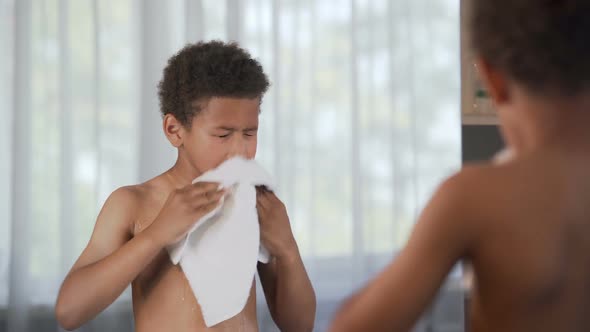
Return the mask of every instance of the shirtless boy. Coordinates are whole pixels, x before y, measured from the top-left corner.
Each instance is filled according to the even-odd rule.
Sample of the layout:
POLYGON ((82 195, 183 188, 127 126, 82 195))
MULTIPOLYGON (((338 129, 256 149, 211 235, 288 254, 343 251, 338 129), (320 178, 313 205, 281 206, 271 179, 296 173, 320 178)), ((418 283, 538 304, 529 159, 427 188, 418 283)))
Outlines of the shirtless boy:
POLYGON ((502 133, 513 157, 501 163, 468 166, 442 184, 421 215, 408 243, 397 258, 368 285, 345 303, 335 318, 331 331, 408 331, 430 303, 453 265, 463 258, 471 261, 475 275, 470 322, 471 331, 534 332, 559 331, 581 332, 590 330, 590 1, 583 0, 473 0, 471 31, 474 50, 478 57, 478 69, 498 109, 502 133))
MULTIPOLYGON (((232 318, 210 328, 205 326, 199 306, 180 267, 172 264, 165 248, 185 234, 198 219, 216 207, 224 193, 216 183, 191 183, 195 178, 233 156, 241 156, 250 159, 256 155, 258 122, 261 100, 269 84, 260 64, 237 45, 214 41, 188 45, 170 59, 158 87, 165 135, 178 152, 177 161, 171 169, 145 183, 119 188, 108 198, 98 217, 89 243, 63 282, 56 305, 56 315, 60 325, 69 330, 75 329, 94 317, 108 306, 131 284, 136 332, 187 331, 258 331, 255 285, 253 281, 249 299, 243 311, 232 318)), ((257 203, 262 241, 272 257, 268 264, 258 264, 258 271, 272 318, 282 331, 312 331, 315 317, 315 295, 300 256, 284 205, 272 192, 259 189, 257 203)))

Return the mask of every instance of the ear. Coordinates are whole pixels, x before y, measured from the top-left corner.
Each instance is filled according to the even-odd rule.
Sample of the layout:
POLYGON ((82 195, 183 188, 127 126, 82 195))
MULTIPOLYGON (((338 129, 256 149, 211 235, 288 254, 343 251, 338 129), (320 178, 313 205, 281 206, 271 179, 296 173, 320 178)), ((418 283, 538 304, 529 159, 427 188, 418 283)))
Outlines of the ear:
POLYGON ((495 104, 499 106, 510 101, 509 82, 505 74, 496 69, 492 66, 487 61, 480 57, 476 61, 476 67, 479 75, 487 90, 495 104))
POLYGON ((177 120, 174 115, 170 114, 165 114, 163 121, 163 129, 166 136, 170 143, 176 148, 180 147, 183 143, 183 139, 185 135, 186 130, 180 121, 177 120))

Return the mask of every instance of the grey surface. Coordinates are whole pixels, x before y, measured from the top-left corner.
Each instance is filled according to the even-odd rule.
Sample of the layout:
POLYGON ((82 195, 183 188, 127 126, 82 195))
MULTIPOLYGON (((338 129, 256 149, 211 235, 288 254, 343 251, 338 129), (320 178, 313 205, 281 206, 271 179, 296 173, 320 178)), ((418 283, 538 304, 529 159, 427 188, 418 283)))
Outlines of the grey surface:
MULTIPOLYGON (((355 282, 351 278, 354 269, 350 257, 322 259, 312 262, 317 267, 310 276, 315 289, 318 301, 315 327, 314 331, 321 332, 326 331, 334 313, 345 299, 366 282, 394 258, 390 255, 372 255, 364 258, 371 263, 364 278, 355 282)), ((413 332, 464 332, 463 292, 460 286, 459 274, 455 273, 446 282, 428 310, 426 310, 413 332)), ((93 332, 97 331, 122 332, 133 331, 133 324, 132 305, 130 301, 121 300, 115 302, 96 318, 76 331, 81 332, 93 332)), ((53 308, 48 306, 32 307, 29 313, 28 327, 26 331, 37 332, 55 332, 60 331, 54 316, 53 308)), ((257 281, 257 293, 258 319, 260 332, 272 332, 279 331, 270 317, 265 301, 260 289, 261 285, 257 281)), ((7 310, 0 310, 0 332, 6 332, 7 310)))
MULTIPOLYGON (((462 303, 463 294, 458 288, 450 287, 441 292, 431 308, 425 313, 422 319, 417 325, 413 332, 463 332, 463 322, 456 318, 462 316, 462 307, 457 303, 462 303)), ((106 311, 77 331, 84 332, 106 331, 113 332, 126 332, 133 331, 133 320, 131 304, 129 303, 106 311)), ((60 331, 53 314, 53 309, 48 307, 35 308, 31 311, 28 331, 35 332, 55 332, 60 331)), ((318 303, 317 318, 314 331, 322 332, 326 330, 333 313, 340 306, 340 300, 335 299, 318 303)), ((262 310, 262 314, 259 321, 260 331, 265 332, 279 331, 272 321, 266 310, 262 310)), ((6 332, 6 312, 0 314, 0 332, 6 332)))
POLYGON ((492 125, 462 125, 462 159, 463 163, 468 162, 488 160, 504 147, 504 143, 499 130, 498 126, 492 125))

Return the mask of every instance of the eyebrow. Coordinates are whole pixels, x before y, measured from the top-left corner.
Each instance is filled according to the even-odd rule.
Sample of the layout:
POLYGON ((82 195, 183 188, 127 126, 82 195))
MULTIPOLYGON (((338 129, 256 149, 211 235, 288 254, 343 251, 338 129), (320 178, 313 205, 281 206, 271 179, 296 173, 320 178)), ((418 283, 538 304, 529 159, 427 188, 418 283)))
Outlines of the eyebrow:
MULTIPOLYGON (((238 130, 236 128, 221 126, 220 126, 215 129, 218 129, 228 131, 234 131, 238 130)), ((256 127, 249 127, 244 129, 243 131, 254 131, 258 129, 257 125, 256 127)))

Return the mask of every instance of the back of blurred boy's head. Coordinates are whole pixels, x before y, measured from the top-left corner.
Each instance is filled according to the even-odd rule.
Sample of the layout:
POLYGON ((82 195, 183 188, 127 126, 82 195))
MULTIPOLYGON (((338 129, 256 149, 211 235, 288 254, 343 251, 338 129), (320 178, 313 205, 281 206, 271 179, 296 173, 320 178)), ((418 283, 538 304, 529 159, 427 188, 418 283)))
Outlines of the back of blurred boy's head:
POLYGON ((492 67, 526 89, 529 94, 569 96, 590 92, 590 0, 472 0, 472 7, 470 27, 472 45, 476 54, 492 67))
POLYGON ((184 126, 188 127, 194 117, 200 110, 198 103, 213 97, 252 98, 262 98, 269 86, 268 79, 260 63, 252 58, 250 54, 235 43, 226 43, 219 41, 210 41, 187 45, 169 59, 163 73, 163 77, 158 86, 158 91, 162 115, 171 114, 184 126))

